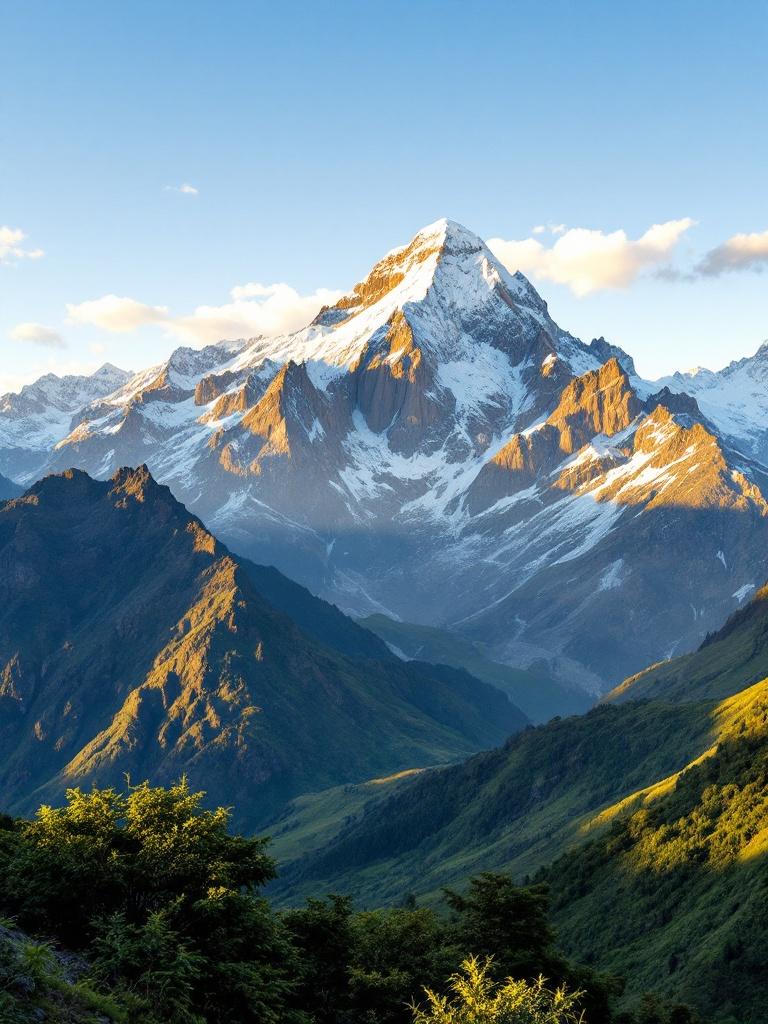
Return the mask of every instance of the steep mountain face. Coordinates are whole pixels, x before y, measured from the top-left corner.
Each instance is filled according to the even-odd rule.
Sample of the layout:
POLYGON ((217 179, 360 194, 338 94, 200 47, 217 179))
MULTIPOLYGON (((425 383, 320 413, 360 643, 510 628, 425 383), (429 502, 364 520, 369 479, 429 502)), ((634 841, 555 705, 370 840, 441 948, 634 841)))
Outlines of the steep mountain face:
POLYGON ((546 423, 541 444, 526 437, 513 438, 497 461, 476 478, 469 496, 488 525, 488 537, 475 547, 478 557, 504 561, 520 582, 508 595, 491 581, 485 585, 486 608, 465 617, 462 628, 481 638, 514 628, 502 650, 512 660, 532 635, 544 650, 559 650, 601 678, 611 678, 691 646, 742 602, 768 568, 765 557, 766 528, 765 475, 758 464, 747 465, 701 423, 659 404, 617 434, 602 433, 572 455, 562 458, 562 434, 546 423))
POLYGON ((693 648, 742 602, 754 580, 767 576, 765 478, 758 444, 748 446, 708 399, 702 408, 674 379, 659 390, 637 378, 631 358, 601 338, 587 346, 556 326, 542 298, 521 274, 508 274, 476 235, 451 221, 439 221, 384 257, 351 292, 296 335, 177 350, 168 363, 137 375, 117 391, 87 408, 50 456, 49 469, 79 467, 100 478, 142 461, 230 547, 257 561, 267 561, 356 616, 379 613, 408 622, 452 629, 486 645, 492 658, 523 668, 544 662, 549 673, 596 694, 652 661, 693 648))
POLYGON ((84 783, 119 784, 125 775, 168 783, 184 772, 215 801, 237 805, 248 824, 264 823, 290 797, 306 790, 455 758, 496 741, 525 721, 503 694, 460 671, 397 660, 377 638, 275 572, 235 558, 143 468, 119 471, 109 482, 97 482, 77 470, 45 479, 0 509, 0 788, 3 806, 29 811, 43 799, 56 799, 67 786, 84 783), (302 629, 274 605, 295 611, 302 629))
POLYGON ((44 375, 33 384, 23 387, 19 393, 10 393, 0 396, 0 471, 14 478, 28 482, 35 479, 42 467, 49 460, 51 450, 81 420, 81 411, 95 400, 116 390, 131 377, 128 373, 108 363, 91 375, 59 377, 53 374, 44 375))

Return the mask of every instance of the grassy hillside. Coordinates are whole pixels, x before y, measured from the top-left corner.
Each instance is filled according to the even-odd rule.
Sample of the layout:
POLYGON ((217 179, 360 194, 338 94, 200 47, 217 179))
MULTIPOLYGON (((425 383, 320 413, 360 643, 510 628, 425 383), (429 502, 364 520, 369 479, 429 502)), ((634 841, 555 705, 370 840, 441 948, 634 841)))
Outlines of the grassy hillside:
POLYGON ((602 824, 612 820, 611 827, 587 844, 561 857, 546 874, 555 894, 556 922, 561 942, 588 961, 628 976, 631 991, 640 991, 650 978, 656 988, 693 1003, 727 1024, 761 1024, 767 1019, 768 955, 768 679, 722 703, 715 711, 716 741, 703 755, 663 782, 602 813, 602 824))
POLYGON ((370 905, 398 901, 409 892, 434 900, 443 885, 458 883, 476 871, 503 869, 518 877, 532 873, 582 837, 581 829, 604 807, 676 771, 712 743, 714 702, 687 705, 631 704, 623 707, 601 706, 586 714, 531 728, 511 738, 502 748, 476 756, 462 764, 426 771, 398 785, 383 801, 378 793, 364 802, 361 789, 315 797, 283 821, 276 851, 282 869, 277 891, 280 899, 294 900, 309 891, 348 891, 370 905), (305 847, 291 841, 291 831, 304 832, 312 813, 322 820, 314 840, 305 847))
POLYGON ((464 669, 474 676, 506 692, 514 704, 522 710, 533 723, 539 724, 556 715, 569 715, 584 712, 595 703, 593 699, 581 689, 567 686, 550 675, 543 669, 519 669, 494 661, 485 655, 482 644, 474 642, 449 631, 395 620, 378 613, 361 620, 361 624, 410 658, 464 669))
POLYGON ((474 757, 462 765, 432 770, 389 783, 391 792, 366 800, 362 786, 347 796, 345 819, 339 793, 314 798, 327 801, 324 828, 293 834, 306 842, 291 842, 290 834, 309 807, 295 808, 276 847, 286 862, 276 897, 292 900, 309 891, 351 891, 366 904, 397 903, 411 892, 430 903, 440 902, 440 886, 459 884, 478 870, 506 869, 521 882, 528 876, 551 885, 557 934, 568 955, 627 979, 626 1001, 629 1006, 651 987, 669 998, 698 1006, 706 1019, 722 1024, 764 1024, 768 967, 768 679, 720 702, 704 701, 667 705, 651 702, 599 707, 586 715, 531 729, 509 741, 503 749, 474 757))
POLYGON ((397 791, 410 784, 426 769, 416 768, 377 778, 358 784, 349 784, 302 795, 293 800, 279 820, 270 826, 271 852, 280 865, 289 864, 303 857, 321 850, 346 826, 364 811, 369 814, 375 805, 385 801, 397 791))

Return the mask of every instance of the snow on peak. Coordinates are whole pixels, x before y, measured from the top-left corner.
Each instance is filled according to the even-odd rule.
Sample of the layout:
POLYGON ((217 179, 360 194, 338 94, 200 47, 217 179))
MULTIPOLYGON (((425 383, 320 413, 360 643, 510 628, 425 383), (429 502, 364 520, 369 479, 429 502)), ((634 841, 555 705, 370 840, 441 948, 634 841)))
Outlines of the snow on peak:
POLYGON ((434 241, 442 248, 447 250, 468 249, 474 249, 478 251, 484 247, 484 243, 479 236, 461 224, 448 218, 444 217, 419 230, 412 240, 412 244, 419 239, 434 241))

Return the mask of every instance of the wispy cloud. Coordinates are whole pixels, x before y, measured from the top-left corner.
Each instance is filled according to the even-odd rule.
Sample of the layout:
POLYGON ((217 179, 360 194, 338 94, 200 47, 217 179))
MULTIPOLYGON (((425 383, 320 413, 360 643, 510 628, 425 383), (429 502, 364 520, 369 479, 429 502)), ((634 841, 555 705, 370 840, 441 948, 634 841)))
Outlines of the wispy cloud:
POLYGON ((199 189, 196 187, 188 183, 183 183, 178 186, 170 186, 172 185, 165 186, 165 190, 180 193, 185 195, 194 196, 199 195, 199 189))
POLYGON ((36 322, 24 322, 15 326, 9 333, 12 340, 44 347, 61 349, 66 347, 61 334, 55 329, 36 322))
POLYGON ((644 271, 666 262, 683 234, 696 223, 690 217, 653 225, 637 239, 630 239, 623 229, 608 233, 601 230, 582 228, 568 228, 564 225, 549 226, 548 230, 559 237, 550 247, 533 237, 520 240, 489 239, 488 246, 510 271, 521 271, 539 280, 547 280, 566 285, 576 295, 583 296, 600 290, 626 288, 644 271))
POLYGON ((202 345, 220 340, 262 335, 273 336, 292 332, 306 326, 323 306, 335 302, 343 293, 321 288, 304 296, 286 283, 267 284, 251 282, 233 288, 230 293, 232 301, 219 305, 201 305, 186 315, 172 315, 167 307, 149 305, 130 298, 109 294, 93 300, 67 306, 67 317, 74 322, 93 325, 110 332, 127 333, 147 325, 161 326, 167 333, 189 344, 202 345))
POLYGON ((23 244, 27 236, 23 230, 3 225, 0 229, 0 263, 12 263, 25 259, 38 259, 44 256, 44 251, 38 248, 30 249, 23 244))
POLYGON ((718 276, 724 273, 746 270, 760 271, 768 266, 768 230, 762 232, 740 233, 734 235, 721 244, 707 252, 695 267, 696 274, 707 277, 718 276))

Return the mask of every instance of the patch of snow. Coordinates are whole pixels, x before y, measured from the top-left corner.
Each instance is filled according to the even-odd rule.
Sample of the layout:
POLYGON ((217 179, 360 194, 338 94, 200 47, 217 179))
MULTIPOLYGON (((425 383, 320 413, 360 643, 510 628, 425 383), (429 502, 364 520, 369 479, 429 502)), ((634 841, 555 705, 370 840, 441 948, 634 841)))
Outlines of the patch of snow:
POLYGON ((607 566, 601 576, 598 589, 602 591, 610 590, 619 588, 623 584, 622 574, 624 563, 623 559, 619 558, 607 566))

